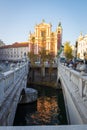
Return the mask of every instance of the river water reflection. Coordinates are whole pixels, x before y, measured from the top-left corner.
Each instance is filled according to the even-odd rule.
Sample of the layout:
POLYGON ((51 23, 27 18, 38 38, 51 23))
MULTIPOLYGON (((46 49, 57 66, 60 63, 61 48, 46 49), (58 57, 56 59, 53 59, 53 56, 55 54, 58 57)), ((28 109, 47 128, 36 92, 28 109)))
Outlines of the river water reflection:
POLYGON ((18 126, 20 125, 24 125, 28 126, 33 125, 60 125, 67 124, 65 109, 63 99, 62 92, 56 89, 48 87, 36 86, 34 87, 32 87, 38 90, 38 97, 37 102, 32 103, 24 105, 18 105, 18 106, 15 118, 14 125, 18 126))

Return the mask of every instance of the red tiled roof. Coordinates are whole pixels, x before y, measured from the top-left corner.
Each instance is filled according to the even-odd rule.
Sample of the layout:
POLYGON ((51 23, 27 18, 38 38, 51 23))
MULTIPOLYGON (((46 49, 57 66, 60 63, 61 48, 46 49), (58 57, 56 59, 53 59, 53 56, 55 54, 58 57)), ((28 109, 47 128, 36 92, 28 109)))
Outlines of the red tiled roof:
POLYGON ((24 42, 20 43, 16 42, 11 45, 5 45, 0 47, 1 49, 8 48, 15 48, 24 47, 28 47, 29 43, 30 42, 24 42))

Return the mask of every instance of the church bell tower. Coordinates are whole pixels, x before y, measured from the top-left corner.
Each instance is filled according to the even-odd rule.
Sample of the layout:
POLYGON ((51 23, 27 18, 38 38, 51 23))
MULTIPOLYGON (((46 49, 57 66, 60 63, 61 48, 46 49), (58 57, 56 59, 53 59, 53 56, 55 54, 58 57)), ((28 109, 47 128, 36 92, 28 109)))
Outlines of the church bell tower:
POLYGON ((62 44, 62 29, 61 22, 59 22, 57 29, 57 50, 59 50, 62 44))

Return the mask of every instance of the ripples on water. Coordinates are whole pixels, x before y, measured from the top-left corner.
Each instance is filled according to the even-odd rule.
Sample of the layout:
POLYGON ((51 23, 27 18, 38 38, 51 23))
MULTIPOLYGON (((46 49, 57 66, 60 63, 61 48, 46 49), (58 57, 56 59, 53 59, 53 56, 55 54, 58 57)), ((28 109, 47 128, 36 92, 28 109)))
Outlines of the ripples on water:
MULTIPOLYGON (((62 116, 65 116, 63 112, 63 115, 61 115, 61 111, 58 104, 59 104, 58 101, 59 103, 58 98, 58 91, 54 89, 50 88, 42 87, 44 88, 37 87, 38 93, 39 91, 39 96, 36 104, 34 103, 30 104, 26 106, 27 105, 23 106, 22 105, 20 106, 19 104, 17 111, 15 119, 14 125, 28 125, 26 126, 33 125, 59 125, 64 123, 65 125, 66 123, 65 117, 62 116), (62 121, 63 119, 63 123, 62 121)), ((63 105, 62 106, 64 109, 63 105)))
POLYGON ((56 97, 50 97, 52 98, 48 97, 40 97, 37 102, 37 111, 35 113, 27 114, 26 116, 26 120, 27 124, 31 125, 29 124, 32 122, 34 124, 40 125, 41 124, 54 124, 54 125, 58 124, 57 115, 58 117, 58 107, 56 99, 56 97))

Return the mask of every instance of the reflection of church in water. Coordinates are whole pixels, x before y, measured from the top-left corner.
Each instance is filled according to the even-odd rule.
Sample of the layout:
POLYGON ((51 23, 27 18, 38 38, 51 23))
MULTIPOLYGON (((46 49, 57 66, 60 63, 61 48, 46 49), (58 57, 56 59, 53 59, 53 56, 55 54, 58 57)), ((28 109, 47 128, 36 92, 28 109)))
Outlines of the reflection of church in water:
POLYGON ((57 27, 55 32, 52 32, 51 27, 52 29, 52 25, 50 24, 45 23, 45 22, 43 19, 42 22, 39 24, 35 26, 35 31, 34 33, 30 33, 29 37, 29 41, 30 45, 29 44, 30 51, 34 51, 35 54, 39 54, 37 53, 42 49, 40 48, 45 48, 45 49, 49 54, 49 52, 55 55, 57 55, 57 52, 60 47, 62 43, 62 27, 60 22, 58 26, 59 27, 57 27))

